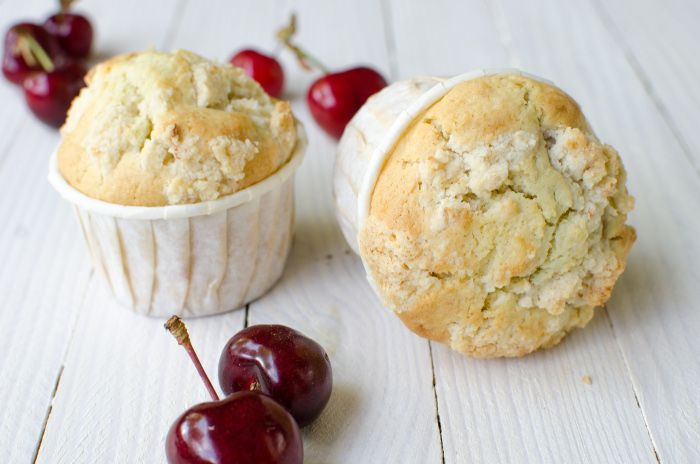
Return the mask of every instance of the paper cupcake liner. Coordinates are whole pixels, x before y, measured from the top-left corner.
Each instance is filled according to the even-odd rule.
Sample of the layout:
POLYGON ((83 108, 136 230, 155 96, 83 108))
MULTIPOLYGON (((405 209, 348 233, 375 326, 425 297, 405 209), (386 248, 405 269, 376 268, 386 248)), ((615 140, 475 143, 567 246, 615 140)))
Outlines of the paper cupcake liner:
POLYGON ((204 316, 236 309, 259 297, 272 287, 282 274, 291 245, 294 211, 293 195, 294 173, 302 161, 307 140, 301 124, 297 121, 298 141, 291 159, 273 175, 250 187, 217 200, 195 204, 146 207, 116 205, 87 197, 69 185, 59 172, 55 152, 51 159, 49 181, 62 197, 72 203, 95 267, 103 277, 118 302, 141 314, 162 317, 175 314, 182 316, 204 316))

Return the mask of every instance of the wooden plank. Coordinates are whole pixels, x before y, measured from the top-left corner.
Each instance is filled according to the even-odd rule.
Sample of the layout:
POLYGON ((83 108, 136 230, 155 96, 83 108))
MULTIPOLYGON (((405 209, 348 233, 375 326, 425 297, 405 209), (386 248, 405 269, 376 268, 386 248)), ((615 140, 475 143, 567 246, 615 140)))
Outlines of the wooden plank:
MULTIPOLYGON (((37 263, 36 272, 47 276, 36 280, 25 292, 42 298, 41 311, 29 312, 23 317, 45 332, 26 330, 16 335, 20 342, 44 332, 60 342, 47 345, 37 344, 35 359, 45 356, 55 366, 46 380, 42 380, 44 402, 38 403, 41 414, 29 437, 32 446, 11 462, 29 461, 42 437, 42 426, 53 389, 57 387, 38 458, 38 462, 161 462, 163 454, 163 440, 170 422, 190 404, 207 398, 184 353, 161 328, 162 321, 136 316, 112 302, 102 282, 96 278, 90 283, 87 298, 83 302, 86 286, 82 274, 89 275, 84 244, 68 206, 61 202, 45 181, 48 155, 57 142, 57 135, 43 136, 20 134, 16 150, 3 168, 2 175, 8 179, 6 198, 26 198, 16 216, 23 221, 30 219, 29 211, 60 218, 61 230, 45 229, 49 222, 36 220, 36 235, 45 231, 53 240, 47 241, 45 235, 36 241, 54 253, 37 263), (21 162, 26 159, 37 160, 31 167, 37 178, 26 190, 41 185, 50 201, 9 190, 24 181, 15 179, 22 170, 21 162), (41 140, 40 147, 35 147, 31 140, 41 140), (62 292, 50 291, 55 286, 62 292), (43 290, 50 283, 49 292, 43 290)), ((94 1, 83 5, 95 22, 98 31, 96 48, 97 58, 154 45, 164 47, 181 10, 176 7, 165 12, 159 5, 130 0, 125 2, 94 1)), ((244 312, 214 324, 220 329, 220 338, 215 338, 216 330, 207 331, 209 337, 198 346, 209 369, 215 366, 216 353, 229 334, 243 325, 244 312)), ((10 427, 26 413, 23 409, 37 400, 24 394, 18 401, 17 410, 3 416, 10 427)), ((15 349, 13 359, 26 371, 42 364, 28 357, 22 358, 15 349)), ((20 281, 20 276, 3 275, 1 282, 12 285, 20 281)), ((205 320, 191 324, 194 338, 205 320)), ((15 438, 3 430, 0 439, 13 443, 15 438)), ((32 385, 33 381, 25 375, 17 385, 32 385)))
MULTIPOLYGON (((316 463, 367 462, 435 463, 442 462, 432 382, 432 373, 427 343, 414 336, 403 327, 400 321, 381 306, 366 282, 361 262, 345 245, 335 224, 328 222, 324 206, 316 204, 321 208, 317 214, 307 213, 298 217, 297 241, 283 279, 268 296, 252 305, 249 316, 249 324, 280 323, 294 328, 321 343, 329 354, 333 366, 334 384, 332 397, 322 416, 304 432, 306 462, 316 463)), ((299 175, 297 203, 307 200, 313 205, 312 194, 319 192, 303 188, 304 181, 311 182, 311 171, 299 175)))
POLYGON ((494 25, 486 2, 469 1, 465 2, 455 2, 451 0, 438 0, 420 3, 414 2, 409 9, 399 0, 387 0, 387 4, 393 32, 393 40, 398 66, 398 75, 401 80, 420 75, 452 76, 480 68, 495 68, 508 66, 508 51, 501 43, 498 29, 494 25))
MULTIPOLYGON (((21 90, 3 79, 0 89, 0 179, 0 215, 3 219, 3 226, 0 230, 0 292, 3 296, 0 308, 0 339, 4 345, 0 357, 0 400, 5 406, 0 422, 0 447, 7 462, 27 462, 33 459, 41 436, 63 357, 85 289, 90 278, 90 272, 69 207, 61 202, 46 183, 47 159, 57 140, 56 132, 43 126, 31 116, 25 104, 21 90)), ((43 19, 47 12, 47 3, 37 0, 7 0, 0 5, 0 29, 4 33, 11 24, 27 18, 43 19)))
POLYGON ((700 118, 700 91, 697 84, 697 78, 700 74, 700 62, 697 58, 700 51, 700 35, 697 29, 700 18, 700 2, 685 0, 669 0, 662 5, 652 2, 643 2, 628 0, 609 2, 590 0, 607 31, 623 50, 626 59, 643 85, 645 91, 654 102, 657 110, 681 145, 685 154, 689 158, 696 171, 700 173, 700 142, 695 135, 697 131, 697 122, 700 118))
MULTIPOLYGON (((40 456, 41 462, 100 462, 108 459, 123 462, 157 462, 163 460, 163 439, 171 421, 188 406, 202 400, 204 396, 184 356, 172 342, 152 335, 160 322, 144 321, 113 307, 99 286, 92 291, 76 333, 75 341, 70 351, 40 456), (94 373, 103 365, 110 366, 107 379, 96 379, 94 373), (99 391, 110 399, 106 402, 98 401, 92 391, 99 391), (105 306, 105 314, 96 313, 94 306, 105 306), (150 353, 146 360, 140 353, 150 353), (127 404, 136 397, 135 405, 127 404), (123 408, 114 407, 125 403, 123 408), (123 340, 129 341, 125 348, 123 340)), ((253 2, 223 3, 217 5, 216 24, 212 25, 210 11, 197 4, 184 11, 179 28, 173 35, 174 46, 186 47, 207 55, 225 59, 230 52, 246 42, 269 43, 276 26, 286 21, 286 11, 275 8, 253 8, 253 2), (222 40, 221 30, 232 30, 231 40, 222 40), (278 11, 278 19, 272 22, 268 15, 278 11), (272 25, 267 32, 258 26, 263 23, 272 25)), ((198 331, 206 341, 206 345, 197 344, 203 359, 213 374, 218 353, 225 341, 243 325, 243 311, 223 316, 198 320, 191 327, 195 339, 198 331)), ((291 93, 296 91, 293 80, 291 93)))
MULTIPOLYGON (((616 329, 611 331, 605 311, 559 348, 519 360, 481 361, 466 360, 437 345, 433 349, 447 462, 537 461, 653 462, 653 451, 635 401, 635 390, 663 462, 696 462, 699 412, 694 394, 700 384, 697 296, 698 218, 691 215, 699 185, 677 142, 617 46, 588 6, 561 5, 553 1, 527 6, 513 2, 501 7, 472 2, 461 5, 446 1, 412 10, 397 1, 388 4, 390 53, 396 51, 396 75, 406 77, 418 73, 452 74, 471 68, 518 64, 553 80, 579 98, 602 139, 613 143, 623 153, 638 206, 632 218, 641 236, 609 308, 616 329), (592 386, 581 383, 582 375, 592 375, 592 386)), ((143 319, 114 306, 98 281, 90 283, 86 255, 69 211, 44 182, 45 158, 57 138, 23 113, 21 97, 8 86, 0 86, 0 148, 9 147, 0 154, 0 212, 7 225, 0 230, 0 291, 6 296, 0 310, 0 339, 9 342, 0 358, 0 370, 14 374, 0 381, 0 396, 7 408, 0 422, 0 449, 9 450, 8 462, 28 462, 36 447, 56 380, 65 364, 39 458, 40 462, 162 462, 163 437, 172 420, 187 407, 207 398, 186 357, 155 320, 143 319)), ((312 75, 298 73, 286 57, 290 78, 288 96, 296 99, 295 110, 309 129, 312 148, 298 177, 296 246, 280 286, 252 307, 250 322, 281 322, 298 328, 327 346, 336 368, 336 390, 328 411, 305 435, 307 462, 437 462, 440 450, 432 400, 430 360, 425 343, 408 333, 392 315, 383 312, 365 283, 358 259, 348 254, 334 222, 329 200, 333 143, 314 126, 301 100, 312 75)), ((238 46, 250 43, 272 48, 272 31, 283 21, 293 2, 178 2, 164 21, 162 7, 132 0, 118 3, 94 0, 81 5, 97 19, 99 48, 110 53, 152 45, 168 48, 171 43, 223 59, 238 46)), ((300 9, 301 40, 334 67, 368 61, 387 73, 390 60, 382 38, 382 17, 375 3, 308 2, 300 9)), ((189 327, 206 367, 214 375, 218 353, 226 339, 244 324, 242 311, 194 321, 189 327)), ((34 1, 0 0, 0 20, 9 22, 21 10, 36 18, 46 6, 34 1)))
POLYGON ((434 346, 438 393, 447 462, 502 462, 631 463, 656 462, 650 442, 639 413, 625 367, 604 311, 600 312, 585 330, 574 331, 560 348, 541 351, 520 359, 478 360, 462 358, 440 345, 434 346), (587 375, 592 383, 587 385, 587 375))
MULTIPOLYGON (((520 359, 480 361, 463 358, 441 346, 433 346, 438 398, 446 462, 641 462, 654 462, 652 447, 640 412, 635 403, 633 387, 604 312, 584 331, 574 334, 561 347, 520 359), (594 383, 591 387, 582 383, 582 375, 591 375, 594 383)), ((499 12, 499 4, 471 1, 458 4, 446 1, 414 9, 400 8, 400 1, 393 1, 392 7, 399 60, 399 75, 428 74, 457 74, 476 68, 497 68, 517 65, 520 57, 514 53, 516 43, 524 39, 513 33, 499 12), (433 8, 438 12, 450 11, 450 15, 440 14, 440 29, 436 29, 433 8), (478 51, 472 51, 466 44, 478 44, 478 51)), ((556 19, 546 8, 533 8, 543 18, 533 32, 551 40, 556 30, 548 24, 556 19)), ((541 48, 551 54, 552 47, 541 48)))
POLYGON ((0 420, 0 447, 6 454, 7 462, 29 462, 38 445, 61 364, 90 274, 90 270, 70 208, 62 203, 46 182, 46 161, 56 141, 55 135, 25 120, 17 135, 18 142, 7 155, 0 174, 0 216, 4 219, 0 234, 0 292, 3 296, 0 308, 0 338, 3 348, 0 354, 0 400, 5 405, 0 420))
POLYGON ((527 7, 516 1, 506 2, 503 11, 513 37, 513 53, 519 57, 526 69, 549 77, 579 98, 599 136, 619 149, 629 173, 629 186, 638 203, 631 217, 639 236, 624 274, 608 306, 616 337, 632 377, 633 385, 661 462, 700 462, 700 405, 696 399, 700 380, 700 341, 697 336, 700 320, 697 263, 700 259, 700 247, 696 238, 700 232, 700 218, 694 213, 700 193, 698 178, 674 135, 659 113, 613 37, 605 29, 589 4, 572 4, 551 0, 527 7), (552 17, 541 16, 546 10, 552 17))
POLYGON ((321 343, 329 353, 334 368, 334 393, 325 413, 304 435, 307 462, 409 462, 432 463, 442 462, 432 385, 432 373, 428 344, 408 332, 397 318, 383 308, 367 283, 361 262, 346 244, 333 218, 330 181, 333 161, 329 155, 334 147, 313 127, 306 109, 297 105, 296 113, 305 121, 311 135, 308 157, 298 174, 296 186, 297 223, 294 247, 283 278, 270 294, 250 306, 249 323, 281 323, 297 329, 321 343))
MULTIPOLYGON (((321 418, 304 432, 305 462, 315 463, 342 462, 407 462, 438 463, 441 455, 437 425, 428 344, 405 331, 399 321, 381 307, 366 281, 360 260, 350 252, 335 222, 332 203, 331 182, 335 145, 313 122, 303 101, 305 90, 315 75, 300 73, 294 61, 284 56, 285 65, 291 80, 288 93, 294 100, 294 112, 304 123, 309 135, 309 151, 297 176, 296 191, 296 227, 295 244, 285 273, 281 281, 270 294, 250 306, 249 323, 282 323, 295 328, 319 341, 328 350, 334 369, 334 390, 330 403, 321 418)), ((299 42, 312 49, 318 57, 334 67, 347 67, 355 63, 369 63, 387 74, 388 62, 380 5, 371 1, 356 2, 309 2, 297 6, 300 26, 299 42)), ((189 25, 198 21, 193 10, 182 25, 183 43, 193 43, 197 29, 189 25)), ((258 27, 251 34, 251 42, 271 47, 272 30, 258 27)), ((285 22, 292 3, 277 7, 277 25, 285 22)), ((235 18, 234 7, 221 6, 221 17, 235 18)), ((211 45, 212 51, 221 47, 216 38, 211 45)), ((239 7, 247 11, 246 21, 252 21, 244 3, 239 7)), ((271 18, 257 24, 275 24, 271 18)), ((264 8, 257 13, 270 18, 264 8)), ((231 49, 221 49, 220 55, 231 49)))
MULTIPOLYGON (((38 459, 38 463, 97 463, 102 462, 147 463, 164 462, 164 440, 168 429, 178 415, 194 404, 208 400, 208 395, 184 351, 163 328, 163 320, 144 317, 130 312, 112 302, 102 282, 91 285, 71 344, 38 459)), ((215 376, 219 353, 228 338, 243 326, 244 311, 236 311, 224 317, 195 319, 188 322, 191 337, 207 371, 215 376)))

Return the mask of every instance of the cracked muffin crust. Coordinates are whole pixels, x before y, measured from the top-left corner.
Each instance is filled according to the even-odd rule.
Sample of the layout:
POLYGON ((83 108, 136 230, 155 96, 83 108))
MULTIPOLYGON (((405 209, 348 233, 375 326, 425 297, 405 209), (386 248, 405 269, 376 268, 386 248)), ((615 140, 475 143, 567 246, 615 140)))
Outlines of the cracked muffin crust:
POLYGON ((63 139, 58 152, 59 170, 69 184, 90 197, 121 205, 157 206, 192 203, 211 200, 236 192, 271 175, 289 159, 296 142, 295 123, 288 103, 271 98, 239 68, 218 64, 186 51, 179 50, 172 53, 151 51, 122 55, 102 63, 90 71, 86 79, 87 85, 73 103, 62 131, 63 139))
POLYGON ((585 326, 593 316, 593 308, 607 302, 636 234, 625 222, 634 201, 625 188, 625 172, 616 150, 598 141, 574 100, 550 85, 517 75, 499 74, 461 82, 414 120, 389 153, 372 192, 368 216, 359 231, 359 247, 372 280, 384 303, 397 313, 404 323, 419 335, 448 344, 457 351, 477 357, 517 356, 557 344, 572 328, 585 326))

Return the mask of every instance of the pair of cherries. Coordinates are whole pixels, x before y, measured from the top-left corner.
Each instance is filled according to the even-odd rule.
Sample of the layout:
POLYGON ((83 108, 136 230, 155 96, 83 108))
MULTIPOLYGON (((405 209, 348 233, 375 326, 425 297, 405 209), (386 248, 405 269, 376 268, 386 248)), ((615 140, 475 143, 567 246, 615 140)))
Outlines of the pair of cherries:
POLYGON ((24 22, 13 25, 7 32, 5 36, 2 64, 3 75, 11 82, 22 86, 26 102, 31 110, 40 120, 54 127, 58 127, 64 122, 69 106, 84 84, 83 79, 87 69, 79 61, 87 57, 91 49, 93 36, 93 29, 88 19, 81 15, 68 11, 73 0, 61 0, 61 11, 52 15, 42 24, 24 22))
MULTIPOLYGON (((317 60, 291 41, 297 29, 295 19, 293 15, 290 24, 277 33, 278 40, 296 56, 303 68, 308 69, 315 67, 322 72, 323 76, 314 81, 308 90, 306 98, 311 114, 321 128, 336 139, 340 138, 347 124, 369 97, 387 86, 387 82, 380 73, 371 68, 362 66, 336 72, 331 72, 317 60)), ((279 62, 273 57, 252 49, 244 49, 231 58, 231 64, 242 68, 248 75, 259 83, 267 93, 274 97, 280 97, 284 84, 284 72, 279 62)))
POLYGON ((319 416, 329 400, 332 387, 332 372, 328 355, 318 343, 290 328, 280 325, 254 325, 240 331, 229 340, 221 355, 219 363, 219 380, 221 388, 228 396, 221 401, 206 374, 193 348, 184 323, 175 316, 166 321, 166 327, 190 355, 213 400, 190 408, 173 423, 166 438, 166 456, 170 464, 230 463, 283 464, 301 464, 303 460, 303 447, 299 427, 310 423, 319 416))

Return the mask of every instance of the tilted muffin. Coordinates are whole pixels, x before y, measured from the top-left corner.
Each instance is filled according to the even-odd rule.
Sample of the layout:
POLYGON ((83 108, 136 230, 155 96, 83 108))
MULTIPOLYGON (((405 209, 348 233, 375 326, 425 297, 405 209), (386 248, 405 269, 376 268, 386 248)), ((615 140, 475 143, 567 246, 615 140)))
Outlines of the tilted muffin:
POLYGON ((288 103, 272 99, 239 68, 214 63, 190 52, 180 50, 172 53, 150 51, 119 56, 95 67, 87 76, 87 84, 73 104, 62 132, 63 138, 58 154, 60 172, 72 186, 92 198, 123 205, 157 206, 208 201, 236 192, 269 176, 288 160, 296 143, 296 134, 294 120, 288 103))
POLYGON ((366 126, 375 125, 370 131, 384 133, 413 100, 441 81, 426 79, 396 84, 374 97, 356 117, 342 139, 336 171, 336 196, 340 199, 339 212, 346 224, 346 235, 357 233, 359 250, 370 279, 382 299, 416 334, 445 343, 464 354, 480 357, 517 356, 557 344, 572 328, 585 326, 592 317, 594 307, 605 304, 624 265, 636 232, 624 223, 634 201, 625 188, 625 171, 615 149, 598 141, 576 103, 558 88, 519 74, 500 73, 456 82, 423 110, 411 116, 409 125, 382 151, 376 142, 367 142, 366 126), (355 166, 366 164, 369 152, 386 157, 373 182, 366 183, 367 211, 359 202, 358 219, 348 218, 348 184, 362 190, 355 166), (394 102, 390 110, 381 102, 394 102))
POLYGON ((74 101, 62 131, 63 139, 50 164, 49 180, 59 193, 73 205, 96 269, 103 277, 117 301, 138 313, 162 317, 167 315, 194 316, 209 315, 239 308, 264 294, 281 277, 292 240, 294 212, 294 173, 302 161, 306 141, 302 125, 294 119, 289 104, 269 97, 257 83, 229 64, 218 64, 186 51, 167 53, 148 51, 120 56, 99 65, 88 74, 86 87, 74 101))

